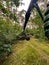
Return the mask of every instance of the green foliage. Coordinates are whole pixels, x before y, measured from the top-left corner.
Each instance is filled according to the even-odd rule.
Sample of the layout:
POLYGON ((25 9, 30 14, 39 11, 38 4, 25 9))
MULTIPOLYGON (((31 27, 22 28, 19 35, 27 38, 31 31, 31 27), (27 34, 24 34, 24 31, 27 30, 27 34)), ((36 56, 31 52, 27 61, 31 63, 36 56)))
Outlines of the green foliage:
POLYGON ((34 11, 36 12, 36 14, 35 18, 30 20, 33 24, 34 26, 34 22, 36 27, 37 25, 37 27, 33 29, 33 35, 38 38, 43 39, 45 39, 44 26, 44 24, 38 13, 39 12, 34 11))
POLYGON ((27 28, 26 31, 26 33, 32 35, 33 37, 34 32, 33 34, 33 29, 31 29, 27 28))
POLYGON ((15 24, 12 22, 13 21, 7 18, 6 20, 6 18, 4 19, 0 18, 0 61, 2 56, 2 58, 3 58, 9 54, 9 52, 10 54, 12 50, 11 49, 11 45, 16 39, 16 35, 21 32, 21 28, 16 22, 15 24))
POLYGON ((19 6, 19 0, 12 0, 16 6, 19 6))
POLYGON ((10 19, 12 19, 16 21, 17 22, 18 22, 17 18, 15 14, 15 13, 10 12, 10 16, 9 14, 10 19))
POLYGON ((3 11, 3 15, 1 12, 0 19, 0 61, 6 58, 7 55, 12 52, 11 47, 12 43, 16 40, 16 35, 20 33, 22 29, 17 22, 18 22, 17 17, 17 15, 15 14, 16 13, 9 10, 9 6, 11 6, 12 7, 15 3, 16 7, 19 5, 19 0, 11 0, 13 1, 9 0, 2 0, 4 1, 6 1, 6 7, 5 9, 4 5, 1 0, 0 5, 0 9, 2 13, 3 11), (9 3, 10 2, 12 3, 9 3), (14 22, 15 22, 15 23, 14 24, 14 22))
POLYGON ((1 3, 0 4, 0 8, 3 12, 4 13, 10 14, 9 13, 9 11, 5 9, 1 3))
POLYGON ((0 4, 0 8, 4 14, 7 14, 5 15, 9 17, 9 18, 14 20, 17 21, 17 18, 14 12, 12 13, 11 11, 7 11, 9 10, 5 8, 4 7, 1 2, 0 4))
POLYGON ((12 2, 15 2, 13 3, 17 6, 19 6, 19 2, 20 4, 19 0, 12 0, 12 1, 11 0, 10 1, 8 0, 5 0, 8 5, 9 5, 9 2, 11 1, 12 2))

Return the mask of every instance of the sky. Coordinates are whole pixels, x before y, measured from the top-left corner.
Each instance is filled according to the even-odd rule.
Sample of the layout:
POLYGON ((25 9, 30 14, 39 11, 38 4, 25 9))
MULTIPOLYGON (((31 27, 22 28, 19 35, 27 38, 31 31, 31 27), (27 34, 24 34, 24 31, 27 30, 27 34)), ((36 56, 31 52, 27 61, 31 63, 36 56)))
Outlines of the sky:
MULTIPOLYGON (((25 0, 21 1, 26 4, 25 5, 19 6, 18 10, 21 11, 23 9, 27 11, 29 5, 31 0, 25 0)), ((47 0, 48 1, 49 3, 49 0, 47 0)))
POLYGON ((26 4, 24 5, 19 6, 18 10, 21 11, 23 9, 27 11, 29 5, 31 0, 23 0, 22 2, 26 4))

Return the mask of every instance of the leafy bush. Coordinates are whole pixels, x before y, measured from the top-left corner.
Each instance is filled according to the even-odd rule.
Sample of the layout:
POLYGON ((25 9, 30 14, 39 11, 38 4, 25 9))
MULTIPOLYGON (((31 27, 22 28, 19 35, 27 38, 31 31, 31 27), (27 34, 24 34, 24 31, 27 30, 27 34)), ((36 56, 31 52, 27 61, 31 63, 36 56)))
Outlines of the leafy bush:
POLYGON ((9 52, 10 54, 12 50, 11 49, 11 45, 14 41, 15 39, 16 41, 16 35, 21 32, 21 27, 17 24, 13 24, 13 23, 10 19, 6 18, 8 19, 2 19, 0 18, 0 61, 2 58, 1 57, 3 57, 3 58, 9 54, 9 52))
POLYGON ((27 28, 26 31, 27 34, 29 34, 33 36, 33 29, 31 29, 27 28))

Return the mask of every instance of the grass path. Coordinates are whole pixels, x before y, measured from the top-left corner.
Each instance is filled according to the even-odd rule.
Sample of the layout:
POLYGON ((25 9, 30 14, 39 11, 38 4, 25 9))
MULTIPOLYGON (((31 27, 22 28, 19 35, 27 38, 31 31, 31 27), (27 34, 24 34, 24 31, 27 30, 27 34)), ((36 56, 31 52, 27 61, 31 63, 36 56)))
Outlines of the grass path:
POLYGON ((13 52, 2 65, 49 65, 49 46, 48 42, 44 42, 43 40, 43 42, 38 40, 39 39, 32 38, 28 41, 24 40, 25 41, 19 41, 14 44, 13 44, 12 48, 13 52))

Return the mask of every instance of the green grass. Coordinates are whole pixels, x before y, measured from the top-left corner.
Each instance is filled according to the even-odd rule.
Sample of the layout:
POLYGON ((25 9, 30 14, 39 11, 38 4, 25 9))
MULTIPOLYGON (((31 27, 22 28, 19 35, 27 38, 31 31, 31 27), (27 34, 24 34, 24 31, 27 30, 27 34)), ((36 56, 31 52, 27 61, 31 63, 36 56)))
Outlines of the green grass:
POLYGON ((44 42, 37 40, 39 39, 31 38, 30 41, 25 41, 27 40, 21 41, 19 41, 14 44, 13 44, 12 48, 13 52, 2 65, 49 65, 49 46, 48 42, 44 41, 46 42, 42 41, 44 42))

